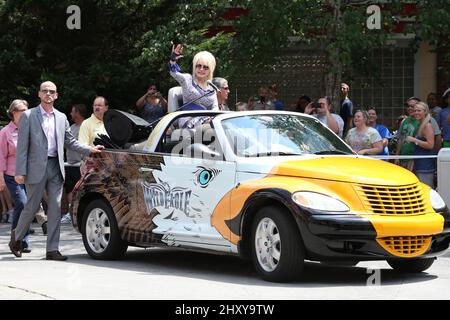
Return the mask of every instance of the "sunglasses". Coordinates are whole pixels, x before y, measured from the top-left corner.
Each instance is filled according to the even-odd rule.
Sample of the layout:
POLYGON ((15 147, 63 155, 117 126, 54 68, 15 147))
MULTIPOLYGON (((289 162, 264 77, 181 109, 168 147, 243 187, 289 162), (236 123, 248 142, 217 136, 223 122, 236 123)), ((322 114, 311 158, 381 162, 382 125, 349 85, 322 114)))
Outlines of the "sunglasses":
POLYGON ((56 90, 52 90, 44 89, 40 91, 44 94, 50 94, 52 95, 56 93, 56 90))
POLYGON ((197 64, 196 66, 196 70, 197 69, 209 70, 209 66, 200 64, 197 64))

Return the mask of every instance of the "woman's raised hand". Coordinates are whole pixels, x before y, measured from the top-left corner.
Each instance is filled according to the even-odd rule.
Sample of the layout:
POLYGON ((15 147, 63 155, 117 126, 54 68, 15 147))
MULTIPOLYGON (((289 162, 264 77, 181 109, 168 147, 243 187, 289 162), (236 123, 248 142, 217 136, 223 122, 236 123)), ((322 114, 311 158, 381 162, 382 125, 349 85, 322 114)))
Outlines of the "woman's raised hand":
POLYGON ((180 44, 176 45, 173 45, 171 54, 170 59, 170 61, 174 63, 178 61, 177 60, 183 57, 182 53, 183 49, 183 46, 180 44))

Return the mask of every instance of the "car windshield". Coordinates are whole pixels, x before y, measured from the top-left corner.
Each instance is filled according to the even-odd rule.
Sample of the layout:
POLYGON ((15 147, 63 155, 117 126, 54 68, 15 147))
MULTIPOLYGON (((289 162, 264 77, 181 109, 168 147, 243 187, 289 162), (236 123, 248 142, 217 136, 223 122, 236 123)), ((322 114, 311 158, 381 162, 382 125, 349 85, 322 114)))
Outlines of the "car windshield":
POLYGON ((244 157, 274 156, 316 154, 355 154, 340 138, 333 134, 316 119, 300 116, 288 114, 279 114, 261 115, 262 114, 223 119, 222 124, 229 142, 237 156, 244 157))

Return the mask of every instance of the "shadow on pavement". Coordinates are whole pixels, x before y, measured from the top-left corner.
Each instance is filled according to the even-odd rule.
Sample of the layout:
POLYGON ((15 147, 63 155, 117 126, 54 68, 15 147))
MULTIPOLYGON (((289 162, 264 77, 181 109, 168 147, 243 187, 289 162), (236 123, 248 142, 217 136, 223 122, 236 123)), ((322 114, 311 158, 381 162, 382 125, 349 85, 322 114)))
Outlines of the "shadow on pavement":
MULTIPOLYGON (((338 287, 347 286, 366 287, 368 279, 372 273, 367 273, 366 267, 346 267, 323 265, 306 261, 302 276, 296 281, 289 283, 271 283, 260 279, 251 262, 242 260, 236 257, 213 255, 195 252, 179 251, 172 249, 164 249, 154 248, 152 249, 134 249, 125 256, 124 260, 118 261, 105 261, 93 260, 86 254, 70 256, 70 262, 107 268, 115 268, 123 270, 138 272, 151 275, 166 275, 209 280, 213 279, 217 282, 231 283, 260 286, 283 287, 338 287)), ((391 269, 382 269, 380 277, 382 287, 410 283, 419 283, 434 280, 437 276, 424 273, 411 275, 401 274, 391 269)))
MULTIPOLYGON (((80 235, 69 226, 62 226, 60 246, 62 253, 70 258, 65 264, 71 265, 75 264, 135 272, 145 275, 164 275, 206 280, 227 283, 234 283, 242 285, 296 288, 301 287, 329 288, 346 286, 359 287, 366 287, 368 280, 372 273, 368 273, 366 267, 345 267, 326 265, 306 261, 302 276, 296 281, 289 283, 271 283, 260 279, 251 262, 242 260, 238 257, 217 255, 166 248, 159 248, 143 249, 130 247, 124 259, 119 261, 108 261, 94 260, 86 253, 80 235)), ((403 274, 395 272, 387 266, 380 269, 381 287, 392 286, 403 284, 416 283, 431 281, 439 277, 428 273, 414 274, 403 274)), ((21 260, 28 261, 44 260, 46 237, 40 234, 32 235, 31 242, 32 255, 24 255, 21 260)), ((9 240, 9 231, 5 230, 7 226, 0 226, 0 241, 1 245, 0 256, 0 261, 12 261, 16 259, 9 251, 7 244, 9 240)), ((450 251, 442 257, 450 257, 450 251)), ((374 265, 381 265, 377 261, 374 265)))

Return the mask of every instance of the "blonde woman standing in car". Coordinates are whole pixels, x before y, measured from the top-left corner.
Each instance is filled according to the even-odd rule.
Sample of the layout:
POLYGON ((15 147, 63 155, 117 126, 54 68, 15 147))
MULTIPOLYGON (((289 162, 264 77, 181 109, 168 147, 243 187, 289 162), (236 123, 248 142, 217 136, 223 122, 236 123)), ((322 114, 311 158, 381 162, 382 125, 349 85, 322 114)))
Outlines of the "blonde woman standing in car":
POLYGON ((209 82, 213 79, 213 75, 216 65, 215 57, 209 51, 202 51, 196 54, 193 59, 193 69, 192 74, 185 73, 181 73, 181 69, 177 62, 182 57, 183 46, 180 43, 172 48, 169 65, 170 69, 170 75, 179 83, 182 88, 183 104, 199 99, 198 100, 184 107, 183 110, 218 110, 218 101, 216 93, 214 89, 209 82))

